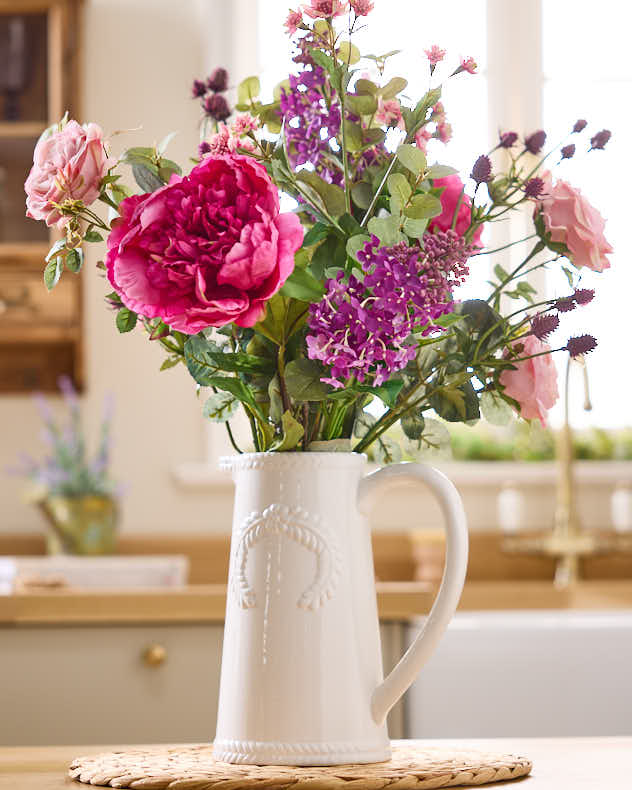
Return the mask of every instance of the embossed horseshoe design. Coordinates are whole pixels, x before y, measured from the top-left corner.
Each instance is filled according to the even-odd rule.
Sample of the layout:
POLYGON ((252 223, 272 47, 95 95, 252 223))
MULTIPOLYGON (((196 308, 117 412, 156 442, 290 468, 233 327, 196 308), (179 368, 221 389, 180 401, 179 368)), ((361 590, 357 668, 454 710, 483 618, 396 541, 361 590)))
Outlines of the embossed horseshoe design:
POLYGON ((281 536, 292 540, 316 555, 317 567, 315 579, 303 593, 297 602, 297 606, 303 609, 314 610, 324 605, 334 594, 340 571, 340 557, 333 537, 324 533, 322 527, 317 520, 300 508, 290 508, 284 505, 272 504, 261 513, 253 512, 244 522, 235 555, 236 572, 234 576, 238 605, 245 609, 256 607, 256 593, 247 580, 246 569, 248 554, 251 548, 265 537, 272 535, 281 536), (311 525, 310 521, 317 524, 317 528, 311 525))

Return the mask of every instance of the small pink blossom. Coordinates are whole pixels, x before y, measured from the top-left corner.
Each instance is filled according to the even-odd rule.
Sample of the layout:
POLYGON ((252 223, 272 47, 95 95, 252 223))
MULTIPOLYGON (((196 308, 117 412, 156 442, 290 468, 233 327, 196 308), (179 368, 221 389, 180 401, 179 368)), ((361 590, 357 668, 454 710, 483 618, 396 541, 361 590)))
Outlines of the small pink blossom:
POLYGON ((551 173, 547 171, 541 177, 544 183, 541 197, 537 201, 537 209, 541 214, 545 229, 553 242, 565 244, 569 251, 569 257, 575 267, 579 268, 584 267, 599 272, 610 267, 608 255, 614 251, 604 235, 605 221, 598 210, 593 207, 577 188, 562 180, 557 180, 553 185, 551 173))
POLYGON ((337 17, 345 13, 347 9, 347 0, 310 0, 309 5, 303 5, 303 12, 313 19, 337 17))
POLYGON ((437 124, 437 129, 436 133, 437 137, 442 143, 447 144, 451 140, 453 133, 452 125, 445 121, 437 124))
POLYGON ((428 60, 431 66, 435 66, 444 59, 446 54, 446 50, 441 48, 437 45, 433 45, 429 48, 424 50, 428 60))
POLYGON ((218 131, 212 135, 207 142, 208 147, 206 153, 208 155, 217 155, 226 154, 231 151, 230 145, 231 135, 229 128, 225 123, 221 122, 218 125, 218 131))
POLYGON ((354 11, 357 16, 367 16, 372 11, 374 7, 374 3, 370 0, 349 0, 349 4, 354 11))
POLYGON ((465 71, 471 74, 476 74, 477 64, 472 55, 467 57, 462 57, 459 68, 457 72, 465 71))
POLYGON ((236 117, 231 126, 231 132, 236 136, 240 137, 251 132, 253 132, 259 128, 259 120, 251 115, 250 113, 243 113, 236 117))
POLYGON ((431 120, 438 123, 444 121, 446 114, 445 109, 443 103, 439 101, 433 106, 431 120))
POLYGON ((302 22, 302 15, 300 11, 295 11, 290 9, 286 20, 284 24, 288 35, 293 36, 297 31, 299 26, 302 22))
POLYGON ((422 128, 416 132, 415 137, 415 141, 418 148, 425 153, 427 150, 427 143, 434 136, 426 128, 422 128))
POLYGON ((499 379, 505 394, 520 404, 520 415, 526 420, 537 419, 545 426, 547 413, 556 402, 559 396, 557 381, 557 371, 551 355, 543 352, 551 352, 551 347, 532 335, 520 338, 514 345, 519 358, 540 354, 542 355, 514 363, 516 370, 504 370, 499 379))
POLYGON ((405 125, 402 114, 399 100, 395 98, 384 100, 380 97, 378 100, 378 107, 375 116, 375 121, 379 124, 391 127, 397 127, 405 132, 405 125))

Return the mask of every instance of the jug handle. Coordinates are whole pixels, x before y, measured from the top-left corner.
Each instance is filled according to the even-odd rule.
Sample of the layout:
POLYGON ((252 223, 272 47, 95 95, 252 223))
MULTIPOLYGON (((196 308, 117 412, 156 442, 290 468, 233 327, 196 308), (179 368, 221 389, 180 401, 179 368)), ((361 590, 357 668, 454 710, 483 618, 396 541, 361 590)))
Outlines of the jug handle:
POLYGON ((371 712, 374 720, 379 726, 383 723, 389 711, 415 680, 419 672, 436 647, 458 605, 466 575, 468 552, 468 537, 466 517, 462 501, 455 487, 445 475, 433 467, 415 463, 403 463, 389 466, 370 474, 361 480, 358 493, 358 507, 362 513, 367 514, 376 498, 394 483, 404 481, 424 483, 431 488, 439 500, 445 520, 446 536, 446 555, 444 572, 438 593, 422 630, 392 671, 374 691, 371 701, 371 712))

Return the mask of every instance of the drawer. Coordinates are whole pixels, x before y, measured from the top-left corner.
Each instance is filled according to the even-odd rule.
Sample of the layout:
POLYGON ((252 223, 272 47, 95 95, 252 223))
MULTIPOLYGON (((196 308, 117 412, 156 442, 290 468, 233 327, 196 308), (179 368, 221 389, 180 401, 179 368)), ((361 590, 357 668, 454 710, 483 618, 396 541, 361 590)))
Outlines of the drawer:
POLYGON ((223 628, 219 625, 170 626, 24 628, 0 629, 0 745, 34 745, 103 744, 151 742, 203 742, 212 740, 215 731, 223 628), (164 661, 151 664, 144 657, 149 646, 159 646, 153 657, 158 660, 164 650, 164 661))
POLYGON ((0 267, 0 336, 10 327, 19 328, 22 333, 33 325, 40 327, 67 328, 77 324, 80 310, 80 282, 77 275, 65 271, 54 289, 50 293, 46 288, 43 281, 43 272, 45 264, 42 259, 40 270, 0 267))

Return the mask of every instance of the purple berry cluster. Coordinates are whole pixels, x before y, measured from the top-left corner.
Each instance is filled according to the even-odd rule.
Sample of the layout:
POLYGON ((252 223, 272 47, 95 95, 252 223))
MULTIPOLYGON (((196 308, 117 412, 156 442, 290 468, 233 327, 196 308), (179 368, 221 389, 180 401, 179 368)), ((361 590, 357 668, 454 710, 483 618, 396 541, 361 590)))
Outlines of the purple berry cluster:
POLYGON ((342 272, 326 283, 327 293, 320 303, 310 305, 309 331, 306 339, 309 357, 321 361, 331 368, 331 376, 322 380, 340 389, 352 376, 362 383, 369 379, 374 386, 379 386, 389 379, 393 373, 404 368, 416 355, 416 344, 410 342, 413 332, 429 333, 436 329, 432 322, 452 309, 452 290, 464 280, 468 273, 466 262, 476 249, 453 231, 424 234, 423 246, 401 243, 383 248, 375 235, 358 254, 364 276, 362 280, 352 274, 346 281, 342 272))

